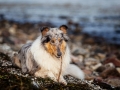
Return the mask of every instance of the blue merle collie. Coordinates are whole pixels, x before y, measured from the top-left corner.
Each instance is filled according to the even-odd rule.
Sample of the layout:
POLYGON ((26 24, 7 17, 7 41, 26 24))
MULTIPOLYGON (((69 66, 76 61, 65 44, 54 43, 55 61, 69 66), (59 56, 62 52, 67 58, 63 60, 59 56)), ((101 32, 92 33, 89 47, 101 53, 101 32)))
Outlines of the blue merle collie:
POLYGON ((70 64, 71 59, 70 56, 70 50, 67 44, 68 39, 67 31, 68 27, 65 25, 63 25, 58 28, 55 28, 43 27, 41 30, 40 36, 34 41, 32 43, 28 43, 22 46, 22 47, 18 53, 19 54, 14 55, 14 60, 13 60, 15 65, 16 65, 22 69, 22 72, 26 73, 26 72, 34 74, 36 77, 40 77, 44 78, 48 77, 57 82, 58 82, 62 83, 66 85, 67 83, 65 79, 63 77, 64 75, 68 75, 68 74, 80 79, 84 79, 84 73, 76 66, 72 64, 70 64))

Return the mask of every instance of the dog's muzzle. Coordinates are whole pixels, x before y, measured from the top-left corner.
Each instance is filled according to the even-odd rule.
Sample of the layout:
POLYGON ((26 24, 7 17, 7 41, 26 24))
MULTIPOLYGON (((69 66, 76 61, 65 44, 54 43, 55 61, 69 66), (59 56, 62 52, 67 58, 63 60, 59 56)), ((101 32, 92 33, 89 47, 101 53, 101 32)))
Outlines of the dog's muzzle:
POLYGON ((57 53, 57 58, 60 58, 62 55, 62 53, 60 52, 57 53))

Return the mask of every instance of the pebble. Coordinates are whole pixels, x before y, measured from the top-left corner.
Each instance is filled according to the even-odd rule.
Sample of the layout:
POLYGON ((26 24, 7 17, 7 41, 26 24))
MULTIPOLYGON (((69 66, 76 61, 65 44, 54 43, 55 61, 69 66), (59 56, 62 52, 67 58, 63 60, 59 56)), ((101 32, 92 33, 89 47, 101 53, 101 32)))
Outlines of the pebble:
POLYGON ((116 69, 120 75, 120 67, 117 67, 116 69))
POLYGON ((95 70, 101 66, 103 65, 100 63, 97 64, 93 66, 91 65, 90 67, 93 69, 91 70, 95 70))

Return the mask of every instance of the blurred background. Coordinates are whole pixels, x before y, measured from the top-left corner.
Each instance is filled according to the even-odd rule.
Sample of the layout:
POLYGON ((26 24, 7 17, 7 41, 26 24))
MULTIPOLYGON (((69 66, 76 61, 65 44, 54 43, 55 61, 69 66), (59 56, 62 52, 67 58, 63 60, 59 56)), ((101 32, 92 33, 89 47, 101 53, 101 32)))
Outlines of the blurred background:
MULTIPOLYGON (((40 30, 40 27, 47 26, 54 27, 58 27, 64 24, 68 25, 68 34, 70 38, 69 44, 71 52, 71 58, 72 62, 82 69, 85 75, 85 79, 88 80, 93 80, 90 82, 97 84, 103 88, 109 90, 120 90, 120 0, 59 0, 4 0, 0 0, 0 71, 0 75, 4 75, 7 73, 6 72, 14 74, 13 72, 16 71, 16 68, 13 68, 12 63, 9 61, 8 56, 12 57, 11 56, 12 53, 18 51, 21 47, 23 45, 27 42, 29 42, 34 41, 39 34, 40 30), (4 71, 3 74, 1 72, 4 71)), ((0 81, 0 85, 3 85, 3 90, 4 90, 5 87, 10 88, 12 84, 14 85, 16 82, 15 83, 11 81, 9 86, 7 84, 10 80, 15 80, 12 78, 8 78, 11 79, 7 81, 3 78, 4 79, 0 81)), ((17 70, 20 72, 21 72, 21 70, 17 70)), ((20 84, 18 84, 18 88, 20 84)), ((29 83, 28 86, 29 88, 29 83)), ((30 89, 25 89, 28 90, 30 89)), ((97 90, 99 89, 94 89, 97 90)))
MULTIPOLYGON (((27 23, 25 22, 34 23, 39 23, 43 22, 46 23, 50 23, 54 26, 59 26, 62 24, 68 24, 71 29, 72 30, 68 32, 74 34, 74 27, 79 26, 83 29, 80 29, 82 33, 86 33, 93 36, 99 36, 105 38, 107 42, 114 44, 120 44, 119 39, 120 41, 120 0, 59 0, 61 1, 55 0, 49 0, 51 1, 45 0, 0 0, 0 18, 3 19, 15 21, 21 23, 27 23)), ((79 33, 78 31, 77 34, 79 33)))

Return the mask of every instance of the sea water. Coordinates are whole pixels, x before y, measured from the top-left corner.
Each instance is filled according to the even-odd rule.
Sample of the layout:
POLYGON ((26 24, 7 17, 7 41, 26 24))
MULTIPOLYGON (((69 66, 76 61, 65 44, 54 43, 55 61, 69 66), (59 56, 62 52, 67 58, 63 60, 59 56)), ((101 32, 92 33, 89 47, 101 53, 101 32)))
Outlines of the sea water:
POLYGON ((37 23, 38 22, 50 22, 56 26, 60 26, 62 24, 67 24, 69 20, 70 20, 75 23, 77 23, 81 26, 83 30, 82 31, 83 33, 87 33, 93 36, 97 36, 104 37, 106 40, 107 41, 111 43, 120 44, 120 0, 0 0, 0 14, 4 15, 4 17, 5 19, 17 21, 22 23, 27 22, 37 23))

